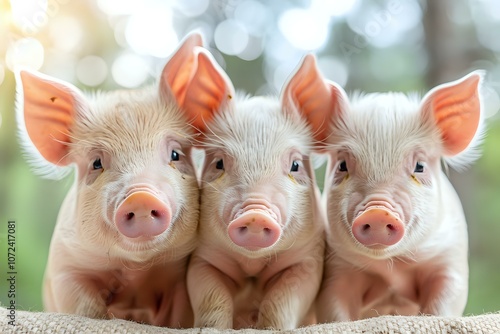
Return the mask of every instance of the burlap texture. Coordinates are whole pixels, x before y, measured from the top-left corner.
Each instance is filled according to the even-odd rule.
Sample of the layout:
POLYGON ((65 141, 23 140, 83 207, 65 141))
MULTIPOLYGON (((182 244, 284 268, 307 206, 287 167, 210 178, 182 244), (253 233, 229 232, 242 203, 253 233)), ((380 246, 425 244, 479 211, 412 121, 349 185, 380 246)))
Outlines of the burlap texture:
MULTIPOLYGON (((425 316, 417 317, 387 316, 351 322, 345 322, 311 326, 289 331, 281 331, 285 333, 313 334, 318 333, 343 333, 347 334, 362 333, 366 334, 375 333, 441 333, 500 333, 500 313, 473 316, 457 317, 443 317, 425 316)), ((250 329, 237 331, 232 330, 196 329, 177 330, 150 326, 122 320, 99 320, 73 315, 39 312, 15 311, 15 326, 8 324, 10 311, 4 308, 0 308, 0 333, 122 333, 177 333, 181 334, 194 333, 212 334, 223 333, 272 333, 277 331, 254 330, 250 329)))

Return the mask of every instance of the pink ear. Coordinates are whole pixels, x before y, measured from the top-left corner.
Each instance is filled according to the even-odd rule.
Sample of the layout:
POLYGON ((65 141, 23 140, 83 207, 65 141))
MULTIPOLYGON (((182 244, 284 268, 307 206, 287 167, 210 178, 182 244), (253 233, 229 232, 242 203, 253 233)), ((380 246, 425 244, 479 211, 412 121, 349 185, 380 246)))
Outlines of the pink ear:
POLYGON ((186 92, 186 88, 194 73, 195 59, 194 48, 197 47, 202 46, 202 38, 200 34, 196 33, 188 34, 179 47, 166 64, 162 72, 160 86, 160 92, 168 98, 175 98, 179 106, 183 107, 186 92))
POLYGON ((192 115, 193 125, 201 131, 206 131, 206 123, 212 119, 223 104, 232 99, 234 95, 234 88, 229 78, 212 57, 207 50, 201 48, 197 48, 196 71, 188 85, 186 96, 183 107, 187 113, 192 115))
POLYGON ((18 90, 22 91, 22 96, 24 120, 27 132, 31 140, 39 152, 47 161, 60 166, 64 166, 69 164, 67 156, 69 150, 68 143, 70 143, 70 129, 74 121, 76 112, 75 109, 77 104, 83 101, 81 93, 72 85, 63 83, 55 79, 37 73, 33 73, 25 70, 21 70, 18 75, 20 82, 18 82, 18 90))
POLYGON ((231 82, 227 76, 212 57, 207 50, 202 48, 202 39, 200 35, 196 33, 192 33, 186 37, 183 43, 168 62, 163 70, 160 86, 161 92, 168 97, 173 97, 195 127, 200 131, 204 131, 206 127, 206 123, 214 116, 214 112, 220 108, 222 104, 234 95, 234 89, 231 82))
POLYGON ((466 149, 475 135, 479 126, 481 110, 481 106, 479 92, 479 85, 482 79, 482 72, 476 71, 456 81, 438 86, 432 90, 424 97, 422 110, 424 117, 432 117, 434 121, 441 133, 446 155, 454 156, 466 149))
POLYGON ((344 109, 347 102, 346 94, 342 88, 333 83, 325 81, 317 67, 315 58, 312 54, 308 54, 303 59, 297 71, 293 74, 285 85, 282 94, 282 102, 284 109, 290 112, 297 111, 305 117, 311 126, 316 140, 323 142, 329 137, 330 128, 330 118, 332 114, 339 113, 344 109))

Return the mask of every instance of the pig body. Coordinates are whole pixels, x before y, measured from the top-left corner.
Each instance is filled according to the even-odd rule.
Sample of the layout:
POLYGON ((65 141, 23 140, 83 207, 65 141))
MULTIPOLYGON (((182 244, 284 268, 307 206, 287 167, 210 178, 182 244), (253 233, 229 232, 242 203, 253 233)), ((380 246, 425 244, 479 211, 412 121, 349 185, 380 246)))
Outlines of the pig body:
MULTIPOLYGON (((342 89, 332 84, 332 90, 336 92, 337 106, 332 117, 330 137, 325 141, 329 159, 325 180, 324 201, 329 222, 327 237, 328 249, 325 264, 325 276, 317 303, 319 322, 356 320, 386 314, 406 315, 429 314, 444 316, 460 316, 466 306, 468 288, 468 249, 467 226, 460 200, 441 168, 441 158, 457 158, 458 154, 463 154, 477 142, 480 119, 480 104, 478 88, 481 77, 480 73, 474 73, 458 81, 437 87, 421 100, 398 93, 372 94, 348 99, 342 89)), ((460 161, 467 162, 467 156, 460 161)))
POLYGON ((222 115, 209 125, 210 131, 204 143, 207 153, 202 182, 199 235, 200 243, 193 256, 188 275, 188 285, 195 313, 196 325, 226 328, 258 327, 293 328, 300 324, 311 306, 319 287, 322 272, 323 232, 319 217, 318 202, 313 201, 317 195, 308 154, 310 142, 305 128, 284 117, 278 99, 254 98, 236 102, 230 115, 222 115), (238 219, 245 219, 244 215, 251 215, 237 229, 266 229, 268 234, 280 233, 279 240, 244 240, 244 236, 231 236, 231 225, 239 223, 238 219), (293 161, 297 162, 304 171, 290 172, 293 161), (217 162, 221 159, 224 165, 224 170, 217 169, 217 162), (257 226, 260 220, 263 227, 257 226))
POLYGON ((64 201, 52 239, 44 285, 44 298, 46 310, 74 313, 95 317, 109 316, 147 322, 158 325, 189 326, 191 322, 185 280, 188 256, 194 248, 198 214, 196 205, 198 196, 197 185, 194 171, 187 158, 184 166, 180 168, 167 155, 166 149, 170 143, 175 143, 179 154, 189 154, 189 135, 175 106, 162 106, 155 98, 155 90, 106 96, 109 100, 102 109, 103 100, 97 100, 90 108, 96 112, 92 120, 78 128, 78 122, 71 133, 76 139, 71 148, 70 154, 79 160, 77 181, 64 201), (153 193, 170 207, 172 220, 168 231, 164 235, 130 238, 120 233, 115 226, 115 216, 122 202, 129 196, 140 191, 153 193), (89 171, 88 164, 96 150, 105 151, 102 161, 105 171, 89 171))
POLYGON ((58 167, 70 168, 71 164, 76 166, 76 181, 62 204, 51 243, 43 290, 45 309, 52 312, 74 313, 95 318, 120 318, 162 326, 177 327, 192 327, 193 317, 185 281, 188 259, 196 244, 199 192, 193 164, 190 157, 192 130, 188 123, 190 117, 180 108, 176 80, 183 80, 183 71, 189 71, 193 47, 202 43, 199 35, 191 35, 167 64, 162 74, 160 86, 126 91, 117 91, 85 96, 75 87, 47 76, 24 70, 18 72, 18 91, 23 102, 18 114, 21 131, 25 134, 26 146, 33 155, 58 167))
MULTIPOLYGON (((322 277, 324 249, 324 223, 319 206, 319 193, 314 180, 314 172, 309 157, 313 140, 311 129, 292 104, 282 103, 275 97, 234 97, 231 84, 209 59, 201 53, 205 68, 211 79, 220 84, 209 94, 222 97, 225 101, 212 115, 204 118, 201 142, 206 154, 201 177, 201 198, 199 232, 199 245, 193 254, 188 271, 188 289, 193 307, 196 327, 290 329, 307 323, 322 277), (213 93, 221 90, 221 94, 213 93)), ((292 80, 289 86, 294 87, 298 83, 292 80)))

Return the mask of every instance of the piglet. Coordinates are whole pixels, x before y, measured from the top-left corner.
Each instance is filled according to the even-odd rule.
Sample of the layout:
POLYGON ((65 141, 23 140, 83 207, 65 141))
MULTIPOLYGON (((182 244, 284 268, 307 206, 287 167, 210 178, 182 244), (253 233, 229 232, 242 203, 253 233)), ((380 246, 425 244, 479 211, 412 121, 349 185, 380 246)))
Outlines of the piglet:
POLYGON ((62 169, 76 168, 75 182, 62 204, 51 242, 48 262, 44 280, 43 297, 46 311, 72 313, 95 318, 122 318, 161 326, 180 327, 192 326, 193 318, 185 281, 188 257, 196 245, 196 234, 199 211, 199 191, 190 153, 194 131, 187 122, 192 118, 185 109, 185 88, 191 79, 194 48, 202 44, 199 34, 190 34, 164 67, 159 84, 141 89, 114 91, 86 96, 72 85, 36 72, 21 70, 17 72, 18 118, 23 144, 37 166, 62 169))
POLYGON ((324 249, 324 220, 319 207, 319 194, 310 158, 317 124, 321 124, 325 115, 318 114, 318 105, 307 104, 321 81, 310 81, 308 69, 316 67, 313 55, 306 57, 297 71, 284 88, 281 101, 275 97, 252 97, 236 96, 231 82, 207 52, 200 49, 197 60, 199 69, 195 77, 200 85, 191 85, 191 102, 197 104, 199 116, 195 122, 202 135, 199 140, 206 154, 201 174, 201 197, 199 232, 199 245, 193 254, 188 270, 188 289, 194 312, 195 327, 292 329, 307 323, 322 278, 324 249))
POLYGON ((327 236, 328 252, 326 258, 325 277, 318 299, 318 321, 323 322, 355 320, 384 314, 407 315, 427 314, 443 316, 460 316, 465 308, 468 290, 468 239, 466 222, 460 200, 442 169, 443 159, 453 166, 462 167, 477 158, 477 146, 482 132, 480 88, 483 74, 478 70, 456 81, 438 86, 425 95, 421 101, 416 95, 397 93, 360 94, 349 99, 341 88, 334 83, 324 82, 331 91, 328 95, 331 117, 328 123, 330 132, 324 141, 329 158, 325 180, 324 197, 329 224, 327 236))

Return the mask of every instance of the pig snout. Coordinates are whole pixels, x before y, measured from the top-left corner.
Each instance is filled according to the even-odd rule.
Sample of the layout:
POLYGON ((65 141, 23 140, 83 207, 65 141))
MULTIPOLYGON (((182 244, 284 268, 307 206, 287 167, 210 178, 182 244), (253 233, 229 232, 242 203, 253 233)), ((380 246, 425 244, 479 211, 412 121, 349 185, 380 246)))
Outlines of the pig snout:
POLYGON ((369 207, 356 217, 352 225, 352 232, 354 237, 363 245, 375 249, 393 245, 400 241, 404 234, 404 225, 400 218, 393 212, 385 208, 371 208, 369 207))
POLYGON ((115 215, 115 223, 118 230, 121 234, 129 238, 147 237, 156 236, 164 232, 170 224, 171 218, 171 213, 169 208, 158 197, 151 193, 146 191, 136 191, 126 197, 124 201, 119 206, 115 215))
POLYGON ((237 245, 253 251, 260 249, 269 247, 275 244, 280 237, 282 230, 280 225, 277 220, 277 215, 265 206, 259 205, 248 205, 237 214, 235 219, 231 221, 228 227, 228 233, 231 240, 237 245))

